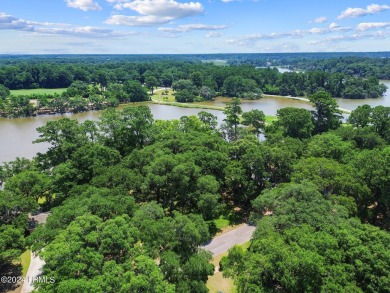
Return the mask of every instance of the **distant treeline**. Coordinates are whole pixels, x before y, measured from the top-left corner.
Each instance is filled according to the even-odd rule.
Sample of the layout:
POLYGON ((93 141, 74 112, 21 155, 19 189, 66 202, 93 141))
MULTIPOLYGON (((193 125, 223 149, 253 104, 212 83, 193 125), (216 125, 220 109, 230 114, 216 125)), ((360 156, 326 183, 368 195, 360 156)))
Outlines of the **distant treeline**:
MULTIPOLYGON (((141 61, 135 61, 128 56, 111 56, 107 55, 105 59, 100 56, 77 56, 73 58, 55 57, 44 59, 15 59, 3 58, 0 63, 0 83, 10 89, 53 88, 62 88, 70 86, 74 81, 80 81, 99 84, 104 87, 111 83, 117 83, 122 84, 129 80, 135 80, 145 84, 147 76, 157 78, 156 86, 170 87, 174 81, 191 79, 197 87, 207 86, 213 90, 229 96, 237 94, 226 91, 225 80, 231 76, 254 80, 259 88, 263 93, 299 96, 309 95, 323 88, 333 96, 347 98, 374 98, 382 96, 385 90, 374 77, 366 80, 356 77, 356 75, 367 77, 378 76, 369 72, 382 69, 378 64, 386 66, 390 77, 388 59, 373 59, 352 57, 346 58, 323 60, 308 59, 306 63, 297 59, 296 63, 291 62, 292 66, 301 67, 313 64, 310 69, 316 69, 301 73, 287 73, 281 74, 274 70, 266 69, 257 69, 249 65, 221 66, 195 61, 177 61, 169 60, 152 61, 160 55, 152 55, 149 62, 145 62, 146 55, 142 55, 141 61), (366 66, 360 66, 362 60, 366 60, 366 66), (341 64, 349 64, 349 68, 341 64), (346 73, 340 71, 344 68, 346 73), (222 91, 225 85, 225 92, 222 91)), ((242 87, 241 83, 236 87, 242 87)))
POLYGON ((308 96, 318 91, 324 90, 332 96, 353 99, 376 98, 383 96, 386 90, 386 85, 380 83, 376 77, 362 78, 336 72, 332 73, 323 71, 290 72, 280 73, 277 69, 265 68, 256 68, 250 65, 217 66, 211 63, 206 63, 191 61, 180 61, 120 62, 116 60, 99 63, 78 63, 77 57, 73 63, 69 63, 25 61, 16 62, 12 65, 0 65, 0 114, 9 117, 29 116, 37 114, 76 112, 116 106, 120 103, 146 101, 150 99, 147 93, 147 89, 152 92, 157 87, 172 87, 175 92, 175 97, 178 102, 189 102, 207 100, 212 100, 218 95, 248 99, 260 99, 263 93, 267 94, 289 96, 308 96), (60 95, 11 96, 9 89, 30 89, 33 88, 69 88, 60 95), (29 102, 35 98, 35 104, 29 102))
POLYGON ((347 75, 364 78, 373 76, 379 79, 390 79, 390 53, 387 52, 374 54, 372 53, 347 55, 347 53, 341 54, 334 53, 328 54, 313 53, 311 54, 281 54, 273 56, 267 59, 263 58, 255 58, 255 56, 240 56, 241 58, 232 59, 228 62, 231 64, 250 64, 254 66, 285 66, 292 70, 305 71, 322 71, 330 73, 343 73, 347 75))
POLYGON ((49 61, 53 64, 68 64, 79 63, 90 64, 94 63, 96 64, 116 62, 144 62, 167 61, 196 61, 194 62, 204 61, 223 60, 230 64, 252 64, 258 66, 265 66, 270 62, 274 65, 283 65, 290 64, 295 60, 322 60, 353 57, 370 58, 390 58, 390 52, 313 52, 309 53, 230 53, 208 54, 114 54, 116 55, 108 54, 63 54, 31 55, 0 55, 0 64, 9 65, 15 64, 23 61, 40 63, 49 61))
POLYGON ((363 77, 369 77, 374 76, 380 79, 390 79, 390 58, 374 58, 352 57, 348 57, 344 58, 328 59, 321 60, 317 60, 297 59, 291 62, 290 67, 291 69, 314 70, 318 70, 332 73, 337 72, 343 73, 354 76, 363 77))

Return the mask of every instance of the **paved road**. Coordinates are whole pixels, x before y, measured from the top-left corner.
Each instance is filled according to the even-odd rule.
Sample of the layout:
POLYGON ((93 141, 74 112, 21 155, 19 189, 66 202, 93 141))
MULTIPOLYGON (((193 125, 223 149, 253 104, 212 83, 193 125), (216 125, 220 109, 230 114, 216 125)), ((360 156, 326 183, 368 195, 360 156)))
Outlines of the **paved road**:
POLYGON ((21 293, 27 293, 32 292, 34 288, 33 283, 34 279, 38 277, 42 272, 42 269, 45 262, 38 256, 31 253, 31 262, 26 275, 21 291, 21 293))
POLYGON ((209 251, 213 254, 213 257, 224 253, 228 251, 232 247, 237 244, 242 244, 250 240, 256 228, 255 226, 250 226, 246 224, 236 229, 215 238, 209 243, 201 247, 202 248, 209 251))
MULTIPOLYGON (((38 256, 31 252, 31 260, 21 291, 21 293, 28 293, 33 291, 34 287, 33 285, 34 279, 41 275, 43 266, 46 263, 38 256)), ((29 215, 30 219, 34 218, 38 223, 38 224, 42 224, 46 223, 47 217, 49 216, 50 212, 43 212, 45 213, 40 213, 36 215, 29 215)))
MULTIPOLYGON (((209 243, 201 247, 209 251, 213 254, 213 257, 222 254, 226 252, 232 247, 237 244, 242 244, 250 240, 256 227, 245 224, 242 226, 215 238, 209 243)), ((23 285, 21 293, 27 293, 32 292, 33 288, 32 280, 41 274, 41 270, 45 262, 38 257, 32 254, 30 266, 27 273, 26 280, 23 285)), ((46 214, 44 217, 44 221, 46 221, 46 214)))
POLYGON ((35 215, 29 214, 28 216, 30 219, 34 219, 38 224, 42 224, 46 223, 47 218, 50 214, 50 212, 42 212, 40 213, 35 215))

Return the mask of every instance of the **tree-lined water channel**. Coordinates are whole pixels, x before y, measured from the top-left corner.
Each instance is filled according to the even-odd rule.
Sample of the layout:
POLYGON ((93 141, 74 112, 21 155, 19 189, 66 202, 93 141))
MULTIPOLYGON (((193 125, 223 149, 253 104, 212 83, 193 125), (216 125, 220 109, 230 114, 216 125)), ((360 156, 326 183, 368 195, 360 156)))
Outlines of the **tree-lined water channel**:
MULTIPOLYGON (((24 157, 31 158, 38 152, 44 152, 48 146, 42 143, 38 144, 31 143, 39 137, 36 128, 44 125, 49 121, 57 120, 66 117, 79 120, 81 122, 87 120, 98 120, 101 115, 101 111, 90 111, 83 113, 33 117, 12 119, 0 118, 0 162, 10 161, 18 157, 24 157)), ((296 107, 308 109, 312 109, 312 106, 307 102, 279 97, 264 97, 263 99, 250 101, 246 100, 242 100, 242 107, 243 111, 248 111, 252 109, 257 109, 261 110, 267 115, 276 115, 277 110, 286 107, 296 107)), ((197 115, 202 109, 180 107, 155 104, 148 104, 155 119, 162 120, 178 119, 183 116, 197 115)), ((374 107, 379 105, 390 106, 390 89, 388 89, 383 98, 375 99, 352 100, 340 99, 336 99, 340 107, 352 110, 363 104, 368 104, 374 107)), ((231 99, 226 98, 217 98, 215 101, 202 103, 208 105, 224 107, 231 99)), ((216 116, 221 123, 225 116, 222 111, 212 110, 205 110, 216 116)), ((381 81, 389 88, 390 88, 390 81, 381 81)), ((118 108, 124 108, 123 104, 118 108)))

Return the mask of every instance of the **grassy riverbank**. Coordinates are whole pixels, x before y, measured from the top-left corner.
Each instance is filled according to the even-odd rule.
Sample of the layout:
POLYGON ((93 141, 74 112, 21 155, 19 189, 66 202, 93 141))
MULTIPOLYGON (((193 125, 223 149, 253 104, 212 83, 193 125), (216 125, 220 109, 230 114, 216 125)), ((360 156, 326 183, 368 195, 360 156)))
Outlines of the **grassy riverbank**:
MULTIPOLYGON (((196 103, 189 103, 169 102, 156 100, 152 100, 152 103, 157 104, 170 106, 174 106, 183 108, 187 108, 206 109, 212 110, 223 111, 224 107, 205 105, 201 104, 201 102, 194 104, 196 103)), ((273 121, 277 120, 277 117, 275 116, 266 115, 265 119, 266 123, 270 123, 273 121)))
POLYGON ((24 96, 36 94, 56 94, 54 93, 60 94, 65 91, 66 91, 66 88, 58 88, 52 89, 41 88, 37 89, 26 89, 14 90, 10 90, 11 95, 18 96, 24 96))
MULTIPOLYGON (((155 91, 153 95, 151 95, 152 103, 157 104, 163 105, 174 106, 184 108, 190 108, 205 109, 212 110, 223 111, 225 108, 221 106, 215 106, 207 104, 202 104, 203 102, 188 103, 184 103, 176 102, 172 89, 162 90, 164 89, 160 89, 155 91)), ((271 122, 277 120, 277 117, 275 116, 266 115, 266 123, 273 123, 271 122)), ((209 101, 205 101, 205 103, 209 103, 209 101)))
MULTIPOLYGON (((276 98, 280 98, 294 100, 303 101, 308 103, 311 104, 310 100, 306 98, 302 97, 283 96, 278 95, 264 95, 265 97, 276 98)), ((339 107, 338 109, 343 113, 346 114, 351 114, 352 110, 339 107)))
POLYGON ((156 100, 152 100, 152 103, 156 104, 172 106, 180 107, 185 108, 193 108, 206 109, 222 111, 224 110, 224 107, 214 106, 209 105, 205 105, 198 103, 197 104, 193 103, 187 103, 173 102, 169 102, 156 100))

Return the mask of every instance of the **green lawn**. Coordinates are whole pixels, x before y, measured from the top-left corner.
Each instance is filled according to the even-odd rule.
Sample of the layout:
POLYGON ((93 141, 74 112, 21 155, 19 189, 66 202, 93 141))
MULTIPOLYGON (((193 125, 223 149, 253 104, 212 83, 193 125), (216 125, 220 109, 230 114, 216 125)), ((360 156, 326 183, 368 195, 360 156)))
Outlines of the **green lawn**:
MULTIPOLYGON (((215 275, 209 277, 207 283, 207 288, 209 289, 210 293, 216 293, 220 292, 229 293, 233 293, 237 292, 236 287, 232 278, 224 278, 222 274, 222 272, 218 271, 213 274, 215 275)), ((222 257, 228 255, 228 252, 225 253, 217 256, 212 260, 213 265, 214 263, 215 268, 219 268, 219 263, 222 257)), ((250 244, 250 241, 249 241, 245 243, 237 246, 241 246, 244 250, 247 250, 250 244)))
POLYGON ((165 95, 165 90, 159 90, 155 91, 153 95, 151 96, 152 100, 167 102, 175 102, 175 98, 173 95, 173 90, 171 89, 167 89, 168 93, 169 94, 165 95))
POLYGON ((25 89, 15 90, 11 90, 11 95, 19 96, 23 95, 40 94, 52 94, 56 93, 60 94, 66 90, 66 88, 49 89, 41 88, 39 89, 25 89))
POLYGON ((31 250, 26 250, 20 257, 20 259, 22 267, 22 272, 23 276, 26 276, 28 269, 30 265, 31 259, 31 250))
POLYGON ((223 216, 221 216, 217 219, 213 220, 214 223, 217 229, 220 230, 223 228, 224 228, 230 225, 230 223, 229 219, 227 219, 223 216))
POLYGON ((272 122, 277 120, 277 117, 275 116, 270 116, 266 115, 265 118, 265 122, 268 124, 272 123, 272 122))

